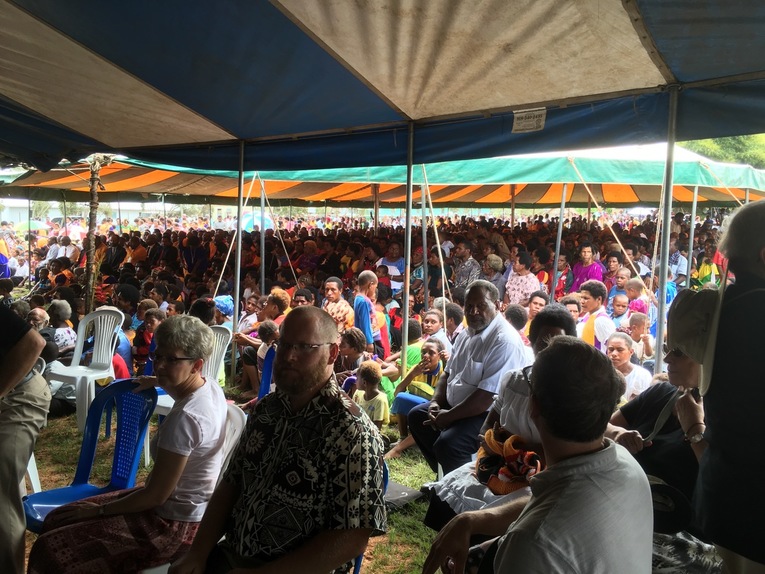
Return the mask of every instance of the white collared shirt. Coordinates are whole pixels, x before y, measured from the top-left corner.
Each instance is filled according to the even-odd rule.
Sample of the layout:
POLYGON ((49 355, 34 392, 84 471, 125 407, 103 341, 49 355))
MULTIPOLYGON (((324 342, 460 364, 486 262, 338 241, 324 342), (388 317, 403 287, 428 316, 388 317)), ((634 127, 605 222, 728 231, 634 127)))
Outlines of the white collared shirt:
POLYGON ((494 319, 483 331, 476 333, 471 329, 465 329, 455 340, 451 356, 445 369, 448 374, 446 393, 448 403, 453 407, 464 401, 478 388, 494 394, 498 392, 501 377, 505 372, 522 368, 527 363, 523 343, 519 334, 505 319, 501 313, 497 313, 494 319))

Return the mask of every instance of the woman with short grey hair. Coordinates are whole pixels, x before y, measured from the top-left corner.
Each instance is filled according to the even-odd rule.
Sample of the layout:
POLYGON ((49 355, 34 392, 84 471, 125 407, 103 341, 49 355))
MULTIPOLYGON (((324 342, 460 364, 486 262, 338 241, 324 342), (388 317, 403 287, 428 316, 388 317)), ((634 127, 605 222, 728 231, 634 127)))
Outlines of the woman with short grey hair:
POLYGON ((141 387, 159 385, 175 402, 150 443, 154 466, 143 487, 100 495, 60 507, 49 514, 30 554, 28 573, 79 572, 93 567, 125 572, 136 572, 158 565, 172 562, 188 551, 213 491, 222 467, 227 411, 226 399, 216 381, 202 376, 202 370, 213 350, 213 332, 200 319, 187 315, 171 316, 158 326, 155 333, 156 349, 153 354, 155 377, 140 377, 141 387))

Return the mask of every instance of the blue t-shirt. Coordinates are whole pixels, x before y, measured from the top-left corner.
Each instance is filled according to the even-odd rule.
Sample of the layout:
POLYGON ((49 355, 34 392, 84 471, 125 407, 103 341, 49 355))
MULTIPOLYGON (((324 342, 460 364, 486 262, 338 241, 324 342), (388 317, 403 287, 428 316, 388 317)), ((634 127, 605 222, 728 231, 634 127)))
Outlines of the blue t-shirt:
POLYGON ((356 295, 353 306, 354 312, 354 326, 358 328, 363 332, 368 345, 374 343, 372 320, 371 318, 374 311, 371 301, 366 297, 362 295, 356 295))

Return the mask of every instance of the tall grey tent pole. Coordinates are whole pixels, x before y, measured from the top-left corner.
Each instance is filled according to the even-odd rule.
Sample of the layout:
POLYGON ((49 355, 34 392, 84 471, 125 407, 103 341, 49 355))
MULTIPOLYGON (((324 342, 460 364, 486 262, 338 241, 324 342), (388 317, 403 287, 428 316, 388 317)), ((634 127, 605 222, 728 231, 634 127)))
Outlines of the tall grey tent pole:
POLYGON ((426 311, 428 308, 428 300, 429 296, 428 283, 428 272, 427 259, 428 255, 427 232, 427 209, 426 190, 424 185, 420 186, 421 191, 422 223, 421 221, 422 233, 423 255, 423 260, 422 264, 423 268, 424 307, 426 311))
POLYGON ((374 236, 378 236, 379 226, 379 212, 380 208, 379 197, 379 183, 372 183, 372 190, 374 202, 374 236))
POLYGON ((689 236, 689 246, 688 250, 689 260, 688 270, 689 274, 688 276, 690 277, 691 267, 691 259, 693 255, 693 250, 695 231, 695 221, 697 209, 698 189, 698 185, 694 186, 692 209, 691 216, 691 222, 689 236))
MULTIPOLYGON (((27 235, 28 243, 27 264, 31 270, 32 248, 32 230, 31 226, 32 214, 31 198, 28 191, 28 220, 27 235)), ((24 280, 29 280, 28 275, 24 280)))
POLYGON ((121 203, 119 199, 119 191, 117 194, 118 214, 118 220, 119 232, 121 236, 122 234, 122 222, 121 207, 121 203))
POLYGON ((405 230, 405 269, 401 309, 403 321, 402 328, 401 361, 401 375, 402 379, 406 376, 408 369, 407 360, 409 305, 410 289, 409 285, 410 281, 411 249, 412 242, 411 221, 413 190, 413 156, 414 134, 414 124, 410 120, 409 125, 407 159, 406 209, 405 230))
POLYGON ((746 188, 745 191, 745 204, 748 204, 750 201, 750 192, 749 188, 746 188))
POLYGON ((63 222, 62 220, 64 231, 64 235, 68 235, 67 216, 67 205, 66 198, 63 194, 65 193, 62 190, 63 202, 63 222))
POLYGON ((555 252, 555 256, 553 260, 553 279, 550 296, 550 300, 554 302, 555 291, 557 284, 559 272, 558 271, 558 260, 560 256, 562 238, 564 214, 567 195, 568 183, 564 183, 563 186, 557 234, 555 252))
MULTIPOLYGON (((243 196, 244 156, 244 141, 240 139, 238 183, 237 196, 237 230, 235 236, 236 246, 235 250, 234 269, 233 302, 234 300, 232 331, 236 333, 239 319, 240 298, 241 263, 242 259, 241 255, 242 241, 241 225, 243 196)), ((232 337, 231 346, 231 384, 234 384, 236 372, 236 344, 232 337)), ((261 251, 261 267, 263 267, 264 258, 261 251)), ((212 218, 209 223, 212 225, 212 218)))
POLYGON ((515 226, 515 200, 516 184, 511 184, 510 190, 511 200, 511 231, 515 226))
POLYGON ((208 198, 208 218, 210 222, 211 226, 212 224, 213 214, 212 209, 212 205, 211 200, 210 202, 208 198))
POLYGON ((669 108, 667 146, 667 153, 663 191, 665 195, 662 219, 662 227, 660 257, 659 290, 656 335, 655 347, 656 355, 654 373, 662 373, 663 357, 659 350, 663 347, 665 331, 665 326, 667 283, 669 248, 669 223, 671 218, 672 204, 674 157, 674 148, 676 137, 676 131, 678 100, 678 86, 671 86, 669 93, 669 108))
POLYGON ((165 228, 167 231, 167 224, 166 203, 166 194, 162 194, 163 214, 165 228))
MULTIPOLYGON (((265 220, 266 208, 265 199, 265 185, 261 185, 260 203, 261 215, 260 222, 261 220, 260 229, 260 254, 261 258, 260 273, 260 287, 261 295, 268 295, 268 293, 264 293, 265 279, 265 220)), ((241 224, 238 220, 238 227, 241 229, 241 224)))

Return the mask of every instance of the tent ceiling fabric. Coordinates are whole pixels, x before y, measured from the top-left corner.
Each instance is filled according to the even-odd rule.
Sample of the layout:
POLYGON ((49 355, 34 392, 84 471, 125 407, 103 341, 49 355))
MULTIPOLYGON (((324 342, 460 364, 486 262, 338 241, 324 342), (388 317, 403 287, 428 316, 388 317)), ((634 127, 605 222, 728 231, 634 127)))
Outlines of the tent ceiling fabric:
MULTIPOLYGON (((589 195, 583 181, 587 183, 597 202, 608 207, 659 204, 666 153, 666 144, 512 156, 425 165, 432 200, 436 206, 453 205, 507 206, 513 194, 518 207, 552 207, 560 203, 564 183, 568 183, 567 205, 588 205, 589 195)), ((401 166, 283 172, 260 172, 270 202, 329 202, 333 205, 370 205, 373 201, 372 183, 379 186, 378 195, 382 206, 405 206, 406 169, 401 166)), ((152 194, 182 196, 207 202, 237 197, 237 174, 233 172, 204 172, 159 166, 131 160, 122 160, 103 167, 99 175, 106 190, 100 193, 101 199, 108 201, 112 193, 119 193, 118 199, 137 197, 145 200, 152 194)), ((694 185, 700 185, 699 202, 709 205, 729 205, 745 200, 747 188, 752 201, 765 197, 765 172, 747 166, 715 162, 676 146, 674 202, 691 203, 694 185)), ((89 188, 87 165, 79 165, 47 172, 31 172, 12 182, 12 188, 0 187, 0 191, 15 190, 18 197, 46 189, 55 196, 62 190, 72 191, 67 198, 82 201, 89 188)), ((416 185, 424 184, 423 169, 417 165, 412 176, 416 185)), ((256 203, 261 190, 257 180, 252 188, 252 198, 256 203)), ((245 176, 245 194, 249 190, 253 173, 245 176)))
POLYGON ((234 0, 219 3, 134 1, 96 4, 90 1, 0 0, 0 154, 49 170, 63 157, 78 160, 94 152, 115 152, 157 163, 229 171, 239 166, 239 140, 246 142, 245 169, 284 170, 406 164, 408 122, 415 124, 414 162, 424 163, 563 149, 663 141, 667 133, 669 86, 680 86, 677 140, 765 132, 765 4, 738 0, 669 3, 664 0, 535 0, 468 2, 461 0, 234 0), (530 118, 523 130, 520 111, 545 106, 545 118, 530 118))

